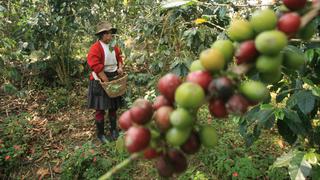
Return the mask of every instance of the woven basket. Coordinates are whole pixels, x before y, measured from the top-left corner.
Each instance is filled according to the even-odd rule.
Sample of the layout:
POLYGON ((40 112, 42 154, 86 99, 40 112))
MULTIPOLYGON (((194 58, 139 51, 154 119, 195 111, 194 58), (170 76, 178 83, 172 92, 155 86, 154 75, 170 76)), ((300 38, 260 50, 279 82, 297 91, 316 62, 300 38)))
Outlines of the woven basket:
POLYGON ((121 75, 123 76, 118 77, 115 79, 105 83, 101 83, 102 86, 105 91, 109 97, 114 98, 112 97, 117 97, 122 95, 125 94, 127 87, 127 81, 128 75, 126 74, 121 75))

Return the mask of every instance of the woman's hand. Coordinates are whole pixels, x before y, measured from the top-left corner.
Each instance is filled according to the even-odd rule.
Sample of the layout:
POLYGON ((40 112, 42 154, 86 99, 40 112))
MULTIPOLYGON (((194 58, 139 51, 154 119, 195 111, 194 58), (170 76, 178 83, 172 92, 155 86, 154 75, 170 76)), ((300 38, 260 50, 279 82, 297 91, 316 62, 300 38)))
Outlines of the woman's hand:
POLYGON ((118 74, 121 75, 123 74, 123 69, 124 68, 120 67, 117 69, 118 74))
POLYGON ((108 82, 108 79, 106 75, 102 70, 98 75, 98 76, 102 81, 103 82, 108 82))

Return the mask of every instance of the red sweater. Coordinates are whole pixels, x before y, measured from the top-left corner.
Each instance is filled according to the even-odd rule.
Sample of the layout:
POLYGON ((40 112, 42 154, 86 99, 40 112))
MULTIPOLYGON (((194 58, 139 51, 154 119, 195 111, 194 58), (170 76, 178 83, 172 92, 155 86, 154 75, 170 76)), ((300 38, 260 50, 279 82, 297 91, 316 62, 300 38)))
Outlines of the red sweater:
MULTIPOLYGON (((103 48, 99 41, 97 41, 91 46, 87 56, 87 62, 91 70, 95 72, 97 74, 104 70, 104 63, 105 57, 103 48)), ((121 51, 119 47, 117 46, 114 47, 114 48, 117 61, 119 67, 119 64, 123 64, 122 56, 121 55, 121 51)), ((94 79, 92 73, 90 73, 90 80, 92 80, 94 79)))

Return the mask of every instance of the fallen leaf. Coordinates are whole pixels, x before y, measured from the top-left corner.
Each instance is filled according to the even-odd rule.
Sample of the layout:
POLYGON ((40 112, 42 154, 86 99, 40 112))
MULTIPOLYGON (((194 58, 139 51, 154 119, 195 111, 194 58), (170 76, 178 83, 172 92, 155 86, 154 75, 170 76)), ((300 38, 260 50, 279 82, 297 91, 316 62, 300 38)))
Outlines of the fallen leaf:
POLYGON ((37 175, 40 177, 38 179, 40 180, 44 178, 42 177, 46 177, 44 176, 49 175, 49 169, 45 168, 40 168, 39 170, 38 168, 37 175))
POLYGON ((47 153, 49 152, 45 152, 40 158, 35 161, 35 162, 39 162, 45 158, 50 158, 49 154, 47 153))
POLYGON ((196 25, 197 24, 201 24, 207 22, 207 20, 202 18, 198 18, 194 21, 196 25))
POLYGON ((58 174, 62 173, 61 172, 61 170, 60 166, 54 166, 53 169, 54 172, 58 174))
POLYGON ((281 149, 285 148, 285 144, 284 143, 281 139, 277 141, 277 144, 281 147, 279 148, 283 148, 281 149))

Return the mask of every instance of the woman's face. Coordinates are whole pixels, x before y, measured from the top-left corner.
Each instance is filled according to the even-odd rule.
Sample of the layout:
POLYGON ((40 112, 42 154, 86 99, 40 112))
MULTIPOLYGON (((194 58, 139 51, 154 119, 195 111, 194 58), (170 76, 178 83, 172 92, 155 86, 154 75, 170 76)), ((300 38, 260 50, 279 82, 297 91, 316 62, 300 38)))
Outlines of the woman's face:
POLYGON ((105 31, 107 32, 103 34, 105 35, 103 35, 101 40, 105 43, 109 43, 112 39, 113 35, 112 35, 111 31, 105 31))

